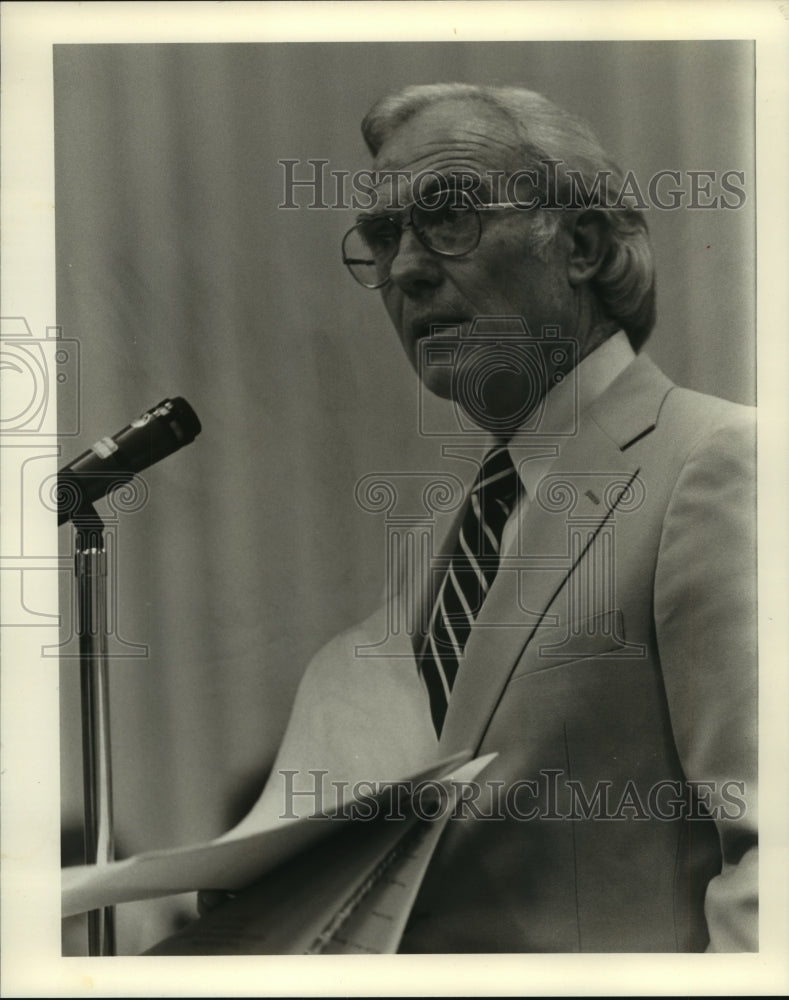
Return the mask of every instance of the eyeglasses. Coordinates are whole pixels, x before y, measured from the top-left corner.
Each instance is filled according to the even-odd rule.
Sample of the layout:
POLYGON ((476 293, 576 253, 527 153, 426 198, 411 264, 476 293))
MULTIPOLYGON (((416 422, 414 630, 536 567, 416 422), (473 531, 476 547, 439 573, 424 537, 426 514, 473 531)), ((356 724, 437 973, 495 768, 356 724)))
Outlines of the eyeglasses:
POLYGON ((481 211, 524 207, 510 203, 475 204, 468 193, 462 190, 432 192, 428 201, 414 202, 405 214, 371 216, 357 223, 345 235, 342 241, 342 259, 352 275, 362 286, 371 290, 383 287, 390 279, 391 266, 399 250, 401 234, 410 227, 422 245, 436 254, 447 257, 461 257, 470 253, 479 245, 482 232, 481 211), (406 213, 408 221, 402 221, 406 213))

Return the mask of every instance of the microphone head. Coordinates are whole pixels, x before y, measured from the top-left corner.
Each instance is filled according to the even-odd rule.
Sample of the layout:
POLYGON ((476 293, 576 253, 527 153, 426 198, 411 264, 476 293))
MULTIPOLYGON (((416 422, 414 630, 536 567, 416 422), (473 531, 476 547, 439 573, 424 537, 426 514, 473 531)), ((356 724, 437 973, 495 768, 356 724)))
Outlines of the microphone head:
POLYGON ((202 428, 198 417, 191 405, 182 397, 178 396, 171 399, 167 398, 158 404, 140 418, 141 421, 146 421, 152 417, 157 417, 168 422, 179 443, 179 447, 191 443, 200 432, 202 428))
POLYGON ((87 504, 91 504, 152 465, 192 442, 201 430, 201 424, 195 412, 183 397, 166 398, 144 413, 111 438, 104 437, 58 473, 58 495, 59 525, 69 520, 87 504))

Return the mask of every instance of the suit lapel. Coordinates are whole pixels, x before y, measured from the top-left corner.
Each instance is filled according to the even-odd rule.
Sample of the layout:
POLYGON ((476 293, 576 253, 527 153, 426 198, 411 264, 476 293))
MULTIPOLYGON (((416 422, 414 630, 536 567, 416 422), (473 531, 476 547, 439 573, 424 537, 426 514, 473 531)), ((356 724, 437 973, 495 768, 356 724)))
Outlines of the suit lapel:
POLYGON ((627 444, 654 429, 661 404, 671 384, 644 355, 636 360, 585 413, 581 432, 564 446, 558 459, 528 505, 520 523, 517 542, 504 555, 498 575, 472 629, 462 665, 454 685, 440 743, 442 753, 465 749, 476 750, 521 654, 587 548, 617 506, 623 489, 638 475, 638 464, 627 451, 627 444), (583 524, 584 548, 574 555, 569 544, 572 522, 583 524))

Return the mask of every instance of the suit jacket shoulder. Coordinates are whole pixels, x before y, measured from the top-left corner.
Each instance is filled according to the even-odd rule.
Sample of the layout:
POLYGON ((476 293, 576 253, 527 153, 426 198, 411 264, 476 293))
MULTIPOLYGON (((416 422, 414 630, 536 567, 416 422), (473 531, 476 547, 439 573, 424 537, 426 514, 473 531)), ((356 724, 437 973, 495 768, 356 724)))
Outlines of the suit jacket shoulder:
POLYGON ((641 353, 590 408, 589 416, 622 450, 626 450, 658 428, 662 434, 670 434, 671 449, 680 454, 692 449, 700 439, 721 427, 755 426, 755 408, 678 386, 669 379, 647 354, 641 353))

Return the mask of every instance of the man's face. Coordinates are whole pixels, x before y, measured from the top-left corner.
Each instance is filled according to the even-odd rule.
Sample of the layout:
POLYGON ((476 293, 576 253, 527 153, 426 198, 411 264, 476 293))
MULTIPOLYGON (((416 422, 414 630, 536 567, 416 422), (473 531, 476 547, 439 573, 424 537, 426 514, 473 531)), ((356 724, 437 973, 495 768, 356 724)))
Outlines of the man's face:
MULTIPOLYGON (((478 247, 464 257, 442 257, 423 246, 410 227, 402 233, 398 252, 392 264, 390 280, 382 289, 383 300, 410 361, 430 390, 443 397, 457 399, 456 381, 446 367, 420 366, 420 356, 435 324, 459 329, 461 337, 467 334, 475 317, 522 316, 533 338, 539 338, 543 325, 560 326, 562 337, 574 336, 577 319, 575 295, 567 276, 568 238, 560 231, 539 260, 530 250, 530 231, 534 223, 533 213, 509 209, 482 213, 482 234, 478 247)), ((428 107, 398 127, 380 149, 375 169, 410 171, 412 177, 429 170, 449 179, 459 173, 487 176, 491 172, 518 168, 517 140, 507 119, 477 100, 445 100, 428 107)), ((503 371, 498 381, 495 376, 486 379, 492 407, 514 412, 522 405, 517 396, 534 396, 534 385, 523 385, 523 379, 503 371)), ((398 201, 406 206, 413 200, 407 178, 398 180, 398 201)), ((392 204, 392 181, 378 188, 381 204, 392 204)), ((497 364, 491 354, 490 371, 497 364)), ((548 388, 541 385, 538 399, 548 388)), ((443 335, 433 331, 434 340, 443 335)))

